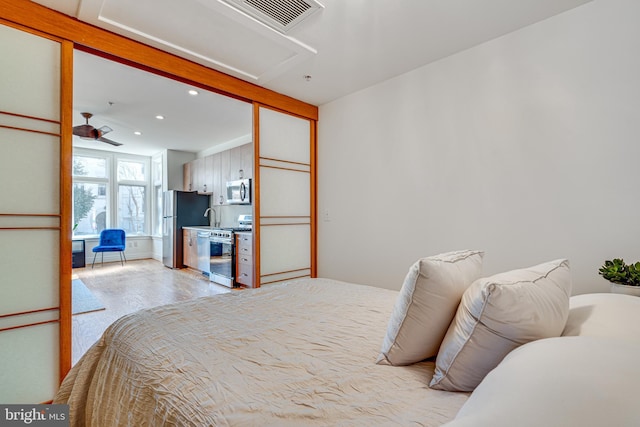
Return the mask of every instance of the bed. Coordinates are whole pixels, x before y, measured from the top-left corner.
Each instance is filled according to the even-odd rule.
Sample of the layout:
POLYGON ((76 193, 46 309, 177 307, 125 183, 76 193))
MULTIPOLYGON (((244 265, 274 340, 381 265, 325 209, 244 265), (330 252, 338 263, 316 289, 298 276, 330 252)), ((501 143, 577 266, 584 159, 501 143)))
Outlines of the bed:
POLYGON ((591 294, 571 296, 572 283, 568 259, 559 259, 482 278, 483 251, 455 251, 421 259, 412 265, 399 292, 325 279, 305 279, 150 309, 126 316, 115 322, 70 371, 53 402, 70 404, 71 426, 363 426, 532 427, 554 425, 585 427, 609 425, 628 427, 640 425, 640 411, 636 403, 640 388, 640 331, 640 297, 614 294, 591 294))
POLYGON ((324 279, 303 279, 286 283, 239 291, 146 310, 123 317, 114 323, 72 369, 63 382, 54 402, 70 404, 71 425, 106 426, 174 425, 179 426, 378 426, 393 425, 439 426, 453 419, 468 397, 469 393, 441 391, 428 388, 436 366, 433 359, 404 366, 394 366, 376 363, 398 292, 379 288, 324 279))

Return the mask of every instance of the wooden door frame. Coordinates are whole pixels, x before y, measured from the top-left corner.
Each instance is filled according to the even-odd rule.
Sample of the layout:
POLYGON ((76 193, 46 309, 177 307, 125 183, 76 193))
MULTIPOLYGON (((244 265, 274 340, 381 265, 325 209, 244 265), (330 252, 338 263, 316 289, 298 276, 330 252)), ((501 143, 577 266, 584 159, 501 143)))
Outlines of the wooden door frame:
POLYGON ((80 49, 103 57, 222 94, 282 110, 311 120, 315 139, 315 123, 318 119, 318 107, 247 82, 147 45, 99 28, 27 0, 0 0, 0 21, 57 38, 62 44, 61 121, 61 181, 60 302, 60 375, 61 381, 71 368, 71 269, 72 153, 72 119, 73 49, 80 49))

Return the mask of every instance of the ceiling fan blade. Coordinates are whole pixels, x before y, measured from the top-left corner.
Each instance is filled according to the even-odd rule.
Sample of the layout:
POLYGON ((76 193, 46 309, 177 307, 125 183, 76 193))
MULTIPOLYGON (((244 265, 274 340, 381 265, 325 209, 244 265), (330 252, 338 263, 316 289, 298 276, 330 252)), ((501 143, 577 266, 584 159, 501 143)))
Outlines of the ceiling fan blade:
POLYGON ((80 113, 86 119, 86 124, 81 125, 73 127, 73 134, 81 138, 85 139, 94 140, 107 143, 116 146, 120 146, 124 144, 102 137, 106 134, 113 131, 113 129, 106 125, 101 127, 97 129, 88 123, 89 119, 93 116, 92 114, 87 112, 80 113))
POLYGON ((89 138, 93 139, 94 135, 94 130, 93 126, 85 124, 73 127, 73 134, 82 138, 89 138))
POLYGON ((114 130, 108 126, 104 125, 98 129, 100 132, 100 134, 101 136, 114 130))
POLYGON ((102 137, 100 137, 95 140, 103 142, 110 144, 114 146, 120 146, 124 144, 102 137))

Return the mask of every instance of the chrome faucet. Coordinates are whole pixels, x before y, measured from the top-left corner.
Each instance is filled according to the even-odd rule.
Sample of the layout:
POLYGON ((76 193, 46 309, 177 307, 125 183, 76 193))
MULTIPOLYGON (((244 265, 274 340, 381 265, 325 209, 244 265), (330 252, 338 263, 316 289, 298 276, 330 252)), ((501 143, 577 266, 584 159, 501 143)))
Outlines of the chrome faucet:
POLYGON ((210 216, 210 226, 217 227, 219 226, 219 222, 217 222, 217 214, 216 210, 210 207, 206 209, 203 216, 206 217, 211 213, 209 212, 213 212, 213 224, 210 216))

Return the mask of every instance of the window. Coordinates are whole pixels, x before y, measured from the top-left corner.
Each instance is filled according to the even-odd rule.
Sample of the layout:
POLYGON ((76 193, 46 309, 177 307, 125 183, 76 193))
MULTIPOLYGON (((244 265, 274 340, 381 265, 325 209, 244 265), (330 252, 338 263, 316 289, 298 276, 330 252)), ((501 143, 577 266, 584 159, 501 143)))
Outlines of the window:
POLYGON ((145 234, 146 226, 146 202, 147 176, 146 172, 148 161, 136 161, 128 159, 118 159, 117 163, 118 191, 118 211, 117 220, 118 228, 124 229, 127 234, 135 234, 140 235, 145 234))
POLYGON ((107 194, 108 181, 108 158, 80 155, 74 155, 73 160, 73 228, 75 236, 99 234, 102 229, 106 228, 109 206, 107 194))
POLYGON ((162 234, 163 197, 163 189, 162 185, 163 177, 162 171, 163 173, 162 163, 163 159, 162 155, 155 155, 152 160, 153 190, 152 197, 155 205, 154 214, 154 220, 152 226, 152 234, 156 236, 161 236, 162 234))
POLYGON ((150 161, 149 157, 126 155, 95 150, 75 149, 73 159, 73 208, 74 236, 96 236, 105 228, 122 228, 129 235, 144 235, 149 233, 148 212, 149 165, 150 161))

